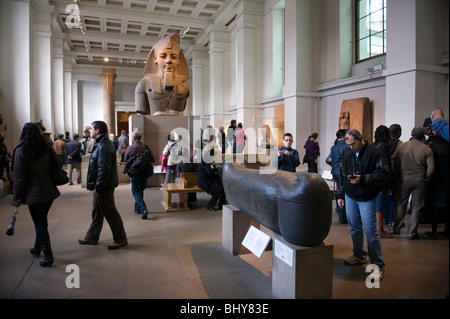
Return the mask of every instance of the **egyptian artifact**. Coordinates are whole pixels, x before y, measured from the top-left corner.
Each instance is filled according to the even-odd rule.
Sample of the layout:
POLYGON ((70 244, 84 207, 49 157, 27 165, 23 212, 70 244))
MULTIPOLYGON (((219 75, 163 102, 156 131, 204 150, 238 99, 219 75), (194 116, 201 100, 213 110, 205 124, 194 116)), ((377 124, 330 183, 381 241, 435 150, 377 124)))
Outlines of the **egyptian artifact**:
POLYGON ((332 198, 330 190, 327 184, 319 175, 305 172, 299 173, 277 171, 273 174, 260 174, 259 170, 246 168, 242 165, 235 163, 224 163, 222 180, 227 200, 230 204, 244 213, 280 235, 289 243, 300 246, 312 247, 320 245, 329 233, 332 219, 332 198))
POLYGON ((135 111, 142 114, 163 115, 181 115, 185 108, 187 99, 189 95, 189 89, 187 81, 189 74, 188 67, 183 52, 180 47, 180 38, 178 33, 174 33, 161 39, 154 45, 147 58, 144 70, 144 76, 138 83, 135 90, 135 111))
POLYGON ((368 97, 361 98, 356 98, 342 101, 341 110, 339 121, 339 129, 355 129, 362 133, 363 137, 368 141, 372 141, 372 126, 371 105, 370 101, 368 97))

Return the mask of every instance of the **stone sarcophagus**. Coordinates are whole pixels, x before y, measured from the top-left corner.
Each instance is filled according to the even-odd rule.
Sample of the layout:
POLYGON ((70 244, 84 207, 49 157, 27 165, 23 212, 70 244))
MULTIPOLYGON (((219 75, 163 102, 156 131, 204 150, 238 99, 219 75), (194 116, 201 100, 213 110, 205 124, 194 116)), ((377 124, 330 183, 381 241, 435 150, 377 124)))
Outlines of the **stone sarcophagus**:
POLYGON ((319 175, 305 172, 297 173, 278 171, 273 174, 260 174, 259 170, 248 169, 240 164, 232 163, 224 163, 222 179, 227 201, 232 205, 273 231, 279 234, 289 243, 300 246, 312 247, 320 245, 329 233, 332 219, 332 196, 328 185, 319 175))

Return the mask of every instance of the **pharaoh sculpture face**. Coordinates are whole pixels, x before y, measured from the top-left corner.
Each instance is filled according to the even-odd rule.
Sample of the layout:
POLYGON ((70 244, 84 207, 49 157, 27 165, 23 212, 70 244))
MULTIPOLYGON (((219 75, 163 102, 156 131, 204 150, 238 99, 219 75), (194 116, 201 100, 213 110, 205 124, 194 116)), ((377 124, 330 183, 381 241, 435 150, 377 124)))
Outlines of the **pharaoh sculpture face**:
POLYGON ((161 77, 165 77, 169 73, 174 74, 178 74, 187 78, 189 72, 185 58, 179 44, 180 40, 178 33, 174 33, 161 39, 156 43, 154 45, 147 59, 146 65, 144 69, 144 74, 149 75, 158 73, 161 77))
POLYGON ((175 72, 178 66, 179 62, 179 55, 180 49, 177 43, 171 42, 164 42, 154 48, 154 52, 153 59, 154 62, 157 66, 160 74, 164 74, 167 72, 171 72, 171 73, 175 72))

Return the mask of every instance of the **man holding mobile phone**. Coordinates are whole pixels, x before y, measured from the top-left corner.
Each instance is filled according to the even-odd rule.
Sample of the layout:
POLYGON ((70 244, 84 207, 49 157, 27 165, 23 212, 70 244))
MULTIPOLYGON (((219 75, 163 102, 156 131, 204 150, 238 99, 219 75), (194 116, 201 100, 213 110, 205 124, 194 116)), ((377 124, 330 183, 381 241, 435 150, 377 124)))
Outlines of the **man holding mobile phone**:
POLYGON ((345 136, 345 141, 351 150, 343 157, 340 174, 342 178, 337 192, 338 204, 341 208, 345 207, 351 235, 353 243, 353 255, 344 259, 345 263, 350 265, 370 263, 378 266, 379 270, 379 280, 383 279, 385 272, 385 265, 381 249, 381 243, 378 231, 376 225, 376 198, 389 176, 388 163, 385 162, 379 149, 365 141, 358 130, 348 130, 345 136), (363 230, 366 234, 367 240, 367 252, 364 248, 364 235, 363 230))

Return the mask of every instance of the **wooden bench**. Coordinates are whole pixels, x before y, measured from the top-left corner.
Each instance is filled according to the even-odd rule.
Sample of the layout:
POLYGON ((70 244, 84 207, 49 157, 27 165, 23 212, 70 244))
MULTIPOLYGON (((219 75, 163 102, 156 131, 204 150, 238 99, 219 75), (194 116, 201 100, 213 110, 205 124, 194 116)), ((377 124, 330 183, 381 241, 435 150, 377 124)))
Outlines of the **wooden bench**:
POLYGON ((188 193, 201 192, 205 192, 205 190, 197 186, 197 172, 189 172, 187 173, 181 172, 177 183, 161 184, 163 191, 163 201, 161 202, 166 212, 175 211, 182 211, 189 210, 187 203, 188 193), (172 194, 177 193, 180 201, 172 201, 172 194))

